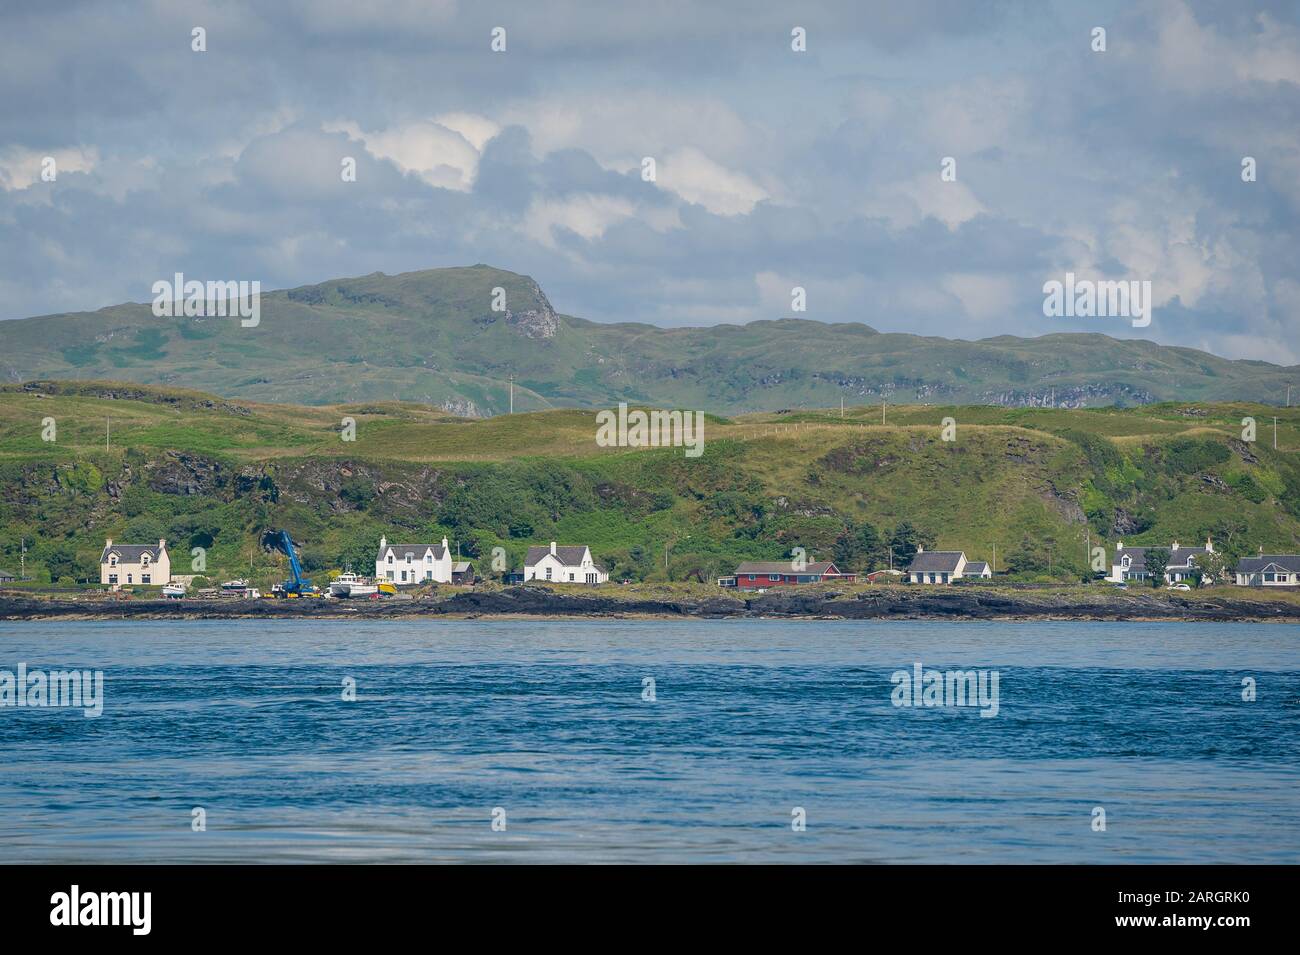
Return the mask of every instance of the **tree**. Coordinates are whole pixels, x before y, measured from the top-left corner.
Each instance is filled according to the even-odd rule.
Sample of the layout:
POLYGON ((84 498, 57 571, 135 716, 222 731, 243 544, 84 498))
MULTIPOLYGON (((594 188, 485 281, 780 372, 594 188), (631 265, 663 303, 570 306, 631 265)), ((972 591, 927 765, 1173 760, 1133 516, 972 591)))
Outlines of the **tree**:
POLYGON ((911 561, 920 547, 933 548, 935 543, 935 537, 928 532, 919 530, 913 526, 911 521, 903 520, 895 528, 890 537, 889 544, 893 554, 893 559, 895 566, 904 566, 911 561))
POLYGON ((1024 535, 1016 548, 1007 558, 1006 568, 1009 573, 1020 575, 1032 575, 1048 572, 1051 564, 1051 555, 1050 550, 1044 541, 1024 535))
POLYGON ((1196 568, 1194 572, 1198 586, 1209 586, 1226 583, 1231 579, 1231 565, 1227 556, 1215 551, 1196 558, 1196 568))
POLYGON ((1160 587, 1164 582, 1164 576, 1171 556, 1169 550, 1161 548, 1151 548, 1146 551, 1145 558, 1146 571, 1152 588, 1160 587))

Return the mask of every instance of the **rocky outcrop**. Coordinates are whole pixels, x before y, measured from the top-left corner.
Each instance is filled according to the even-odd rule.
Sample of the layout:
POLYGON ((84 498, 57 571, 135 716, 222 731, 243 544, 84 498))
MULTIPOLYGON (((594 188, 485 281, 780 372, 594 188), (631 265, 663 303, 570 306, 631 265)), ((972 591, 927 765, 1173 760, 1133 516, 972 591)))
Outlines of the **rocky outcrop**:
POLYGON ((559 330, 559 319, 543 292, 535 282, 530 282, 529 289, 535 300, 536 308, 515 312, 507 309, 505 315, 507 323, 515 328, 522 334, 531 339, 548 339, 556 337, 559 330))
POLYGON ((969 587, 878 588, 854 593, 775 591, 753 596, 718 595, 705 598, 644 598, 608 592, 575 593, 534 586, 486 589, 412 599, 388 599, 373 601, 275 600, 240 601, 67 599, 41 600, 26 596, 0 595, 0 619, 88 619, 353 618, 382 619, 433 616, 479 617, 484 616, 627 617, 761 618, 1009 620, 1160 620, 1202 622, 1265 621, 1300 622, 1300 604, 1264 600, 1229 592, 1194 599, 1160 591, 1099 591, 1083 594, 1050 589, 1011 591, 969 587))

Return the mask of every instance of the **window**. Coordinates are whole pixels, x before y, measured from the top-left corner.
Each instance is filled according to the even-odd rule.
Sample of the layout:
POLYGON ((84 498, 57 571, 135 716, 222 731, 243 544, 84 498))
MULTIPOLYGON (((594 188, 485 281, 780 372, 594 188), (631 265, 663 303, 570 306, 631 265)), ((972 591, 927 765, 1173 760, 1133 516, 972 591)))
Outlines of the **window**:
POLYGON ((141 584, 151 584, 151 574, 142 574, 141 579, 141 584))
POLYGON ((150 558, 148 554, 143 554, 141 558, 141 566, 146 568, 149 564, 150 558))
POLYGON ((548 566, 545 570, 545 579, 549 581, 552 579, 552 568, 548 566))
POLYGON ((132 583, 133 581, 133 575, 129 573, 128 572, 127 579, 127 583, 132 583))
POLYGON ((402 569, 401 574, 401 578, 400 578, 403 583, 407 582, 407 571, 402 569))
POLYGON ((109 567, 117 567, 117 555, 112 553, 109 557, 109 567))
POLYGON ((387 556, 387 563, 391 565, 394 560, 393 554, 389 553, 387 556))
POLYGON ((571 582, 575 581, 575 576, 574 572, 569 572, 569 581, 571 582))
POLYGON ((118 584, 118 574, 110 574, 108 581, 111 584, 118 584))

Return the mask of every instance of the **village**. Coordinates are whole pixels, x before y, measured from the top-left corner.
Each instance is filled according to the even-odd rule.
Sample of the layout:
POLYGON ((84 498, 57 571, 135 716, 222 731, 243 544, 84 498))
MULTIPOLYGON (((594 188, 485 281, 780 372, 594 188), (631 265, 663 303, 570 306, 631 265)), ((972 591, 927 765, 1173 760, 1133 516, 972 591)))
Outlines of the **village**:
MULTIPOLYGON (((263 593, 244 579, 229 580, 216 587, 193 587, 198 574, 174 574, 166 539, 151 543, 122 543, 107 539, 100 557, 100 585, 111 592, 154 591, 171 598, 266 598, 382 599, 433 586, 471 587, 485 582, 472 561, 459 559, 446 537, 435 543, 398 543, 381 536, 375 552, 373 573, 358 574, 348 568, 323 585, 314 584, 302 571, 296 546, 286 530, 264 534, 263 545, 286 556, 291 576, 263 593)), ((1094 582, 1122 589, 1137 586, 1182 590, 1218 585, 1263 588, 1300 588, 1300 554, 1257 553, 1228 566, 1208 537, 1202 545, 1188 546, 1175 540, 1166 548, 1117 544, 1107 568, 1096 569, 1094 582)), ((927 550, 920 546, 905 567, 857 572, 825 560, 742 561, 732 574, 717 578, 717 586, 726 590, 763 593, 771 589, 821 584, 900 584, 938 586, 997 582, 1002 576, 989 562, 969 559, 962 550, 927 550)), ((519 570, 495 566, 490 577, 505 585, 541 584, 597 587, 610 583, 610 575, 585 544, 552 543, 529 547, 519 570)), ((13 581, 13 575, 0 571, 0 582, 13 581)))

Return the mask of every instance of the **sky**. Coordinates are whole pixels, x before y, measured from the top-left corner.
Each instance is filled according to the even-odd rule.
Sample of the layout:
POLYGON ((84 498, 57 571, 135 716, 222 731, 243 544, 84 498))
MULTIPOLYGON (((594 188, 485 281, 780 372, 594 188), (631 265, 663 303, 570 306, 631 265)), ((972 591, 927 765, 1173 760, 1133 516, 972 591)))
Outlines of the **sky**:
POLYGON ((558 311, 592 320, 705 326, 793 316, 963 339, 1083 330, 1201 348, 1224 356, 1300 364, 1300 5, 1294 2, 861 0, 845 2, 460 2, 449 0, 48 1, 0 10, 0 320, 150 300, 157 279, 260 280, 264 289, 293 287, 339 277, 483 263, 533 276, 558 311), (1044 284, 1070 272, 1082 279, 1151 282, 1152 322, 1044 315, 1044 284), (805 289, 806 311, 792 310, 794 287, 805 289), (505 50, 492 50, 495 28, 504 28, 505 50), (1254 181, 1243 181, 1244 158, 1254 159, 1254 181))

